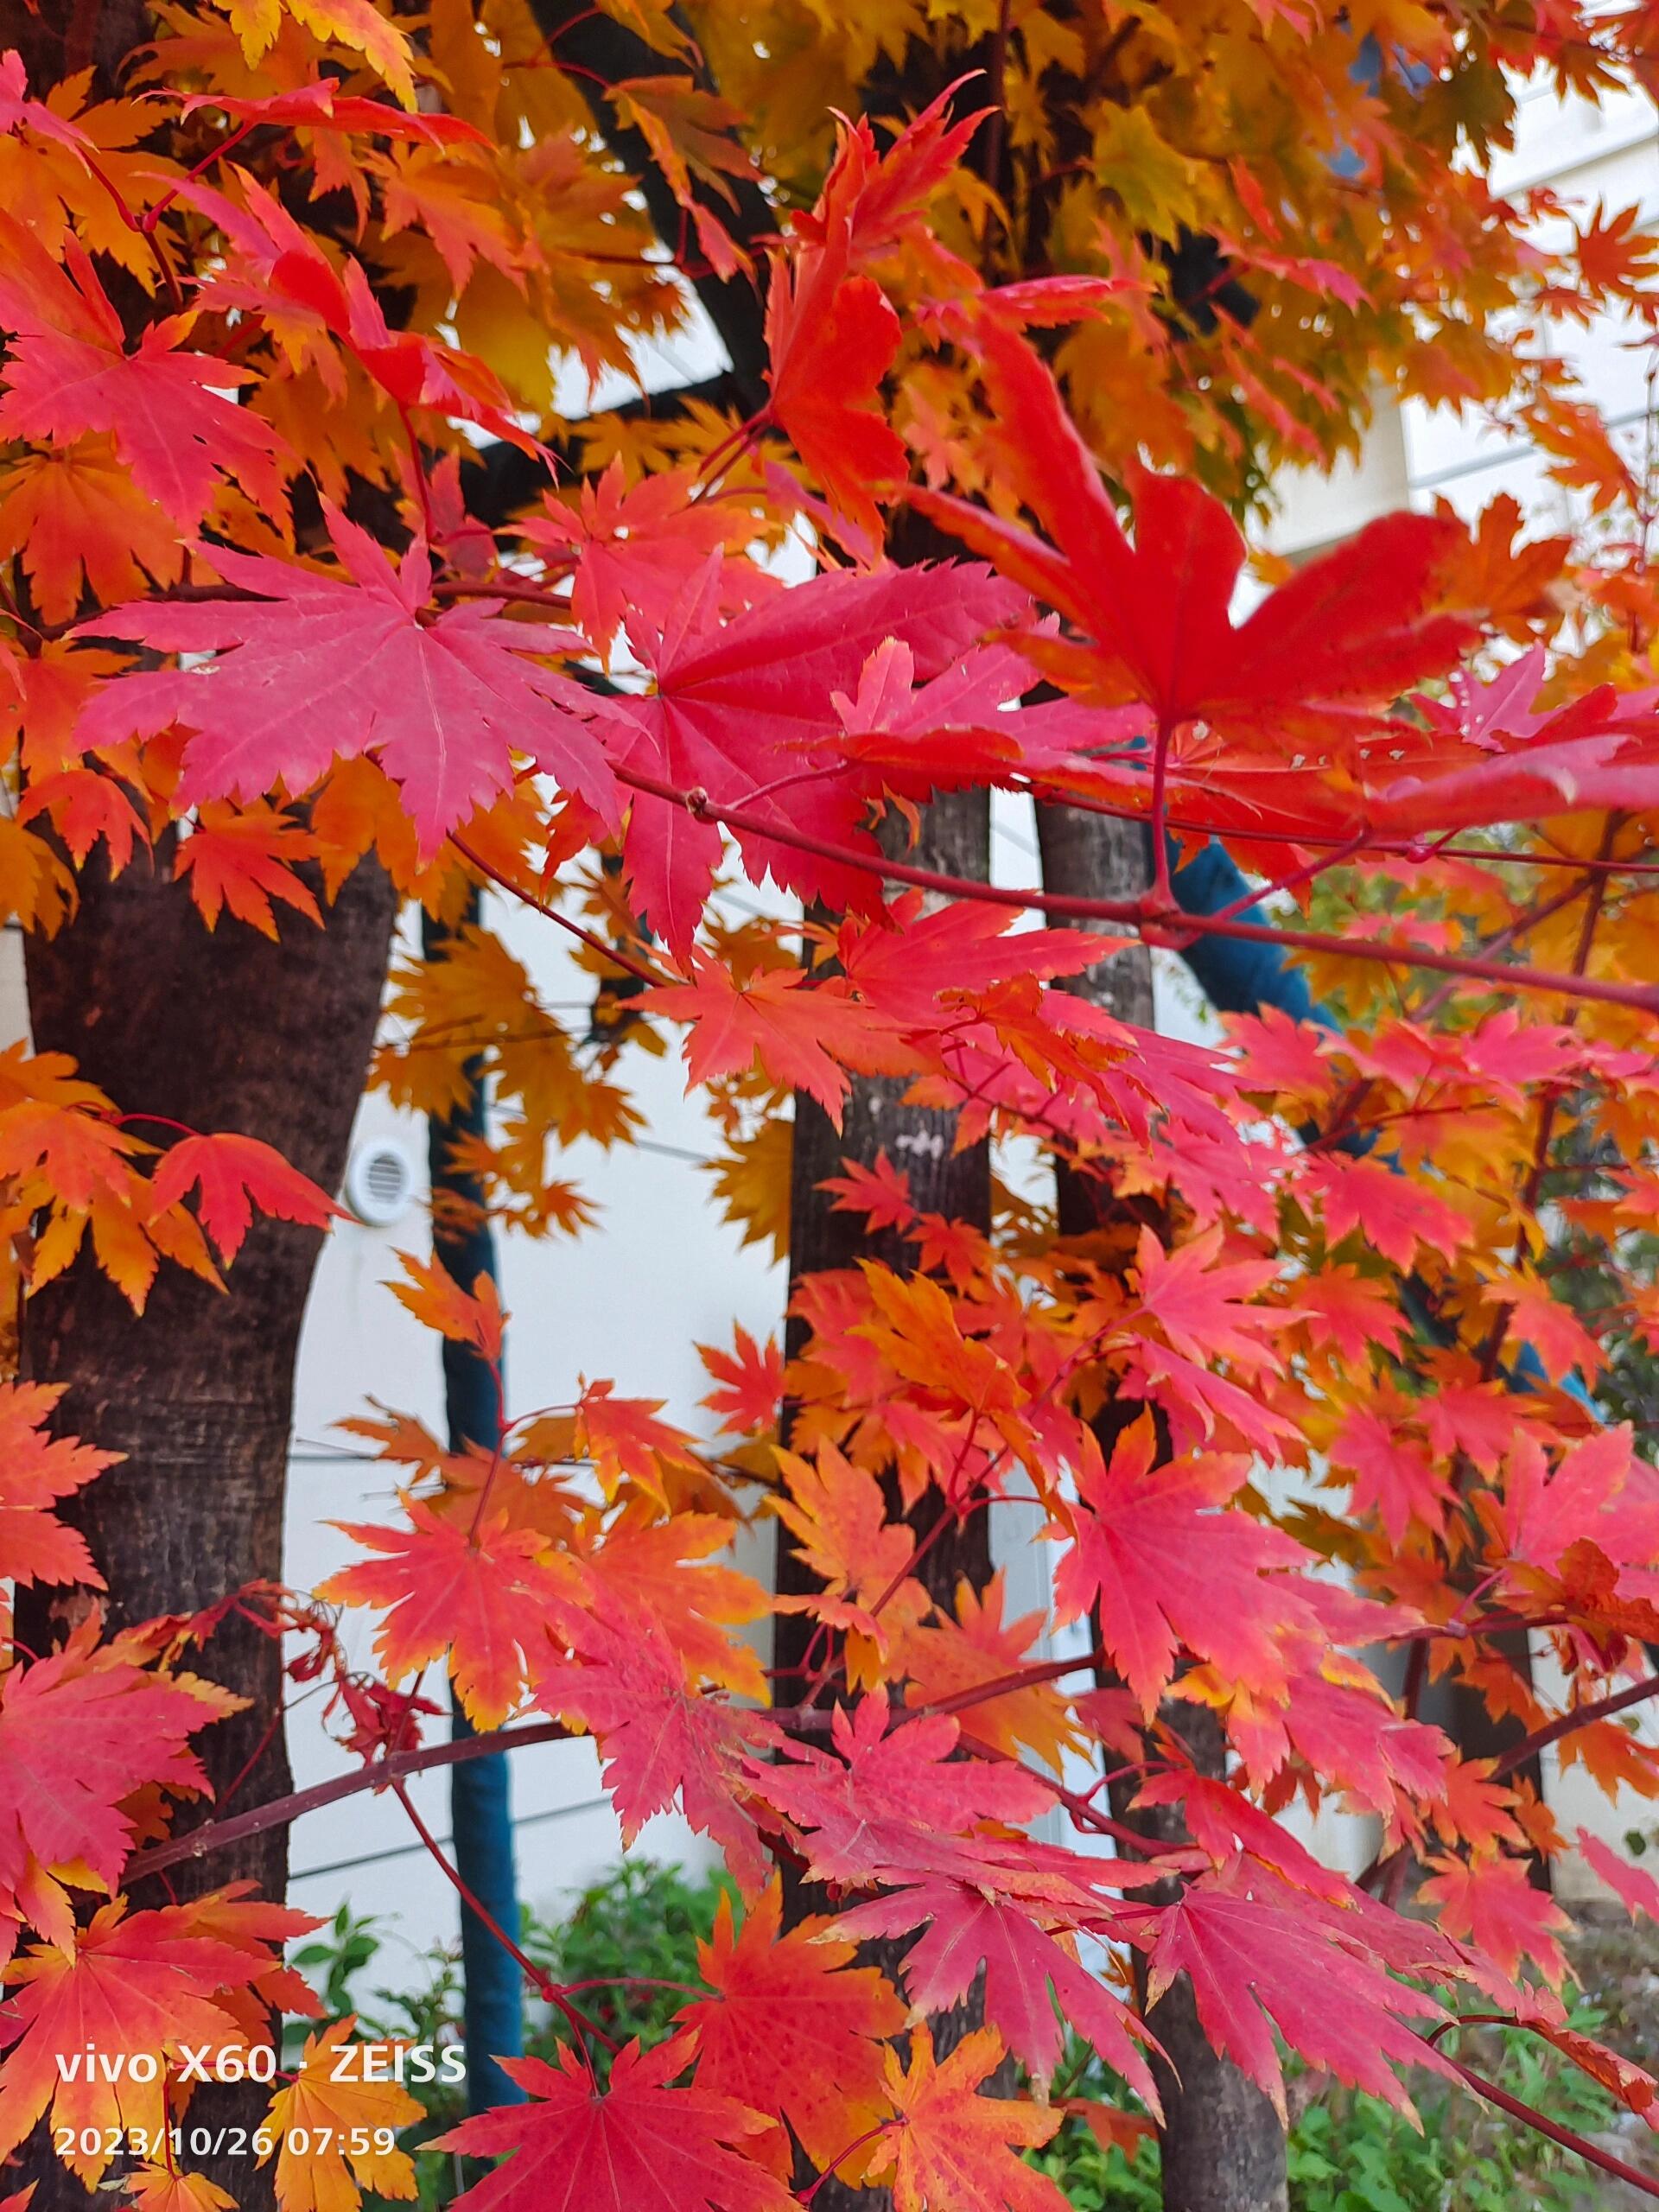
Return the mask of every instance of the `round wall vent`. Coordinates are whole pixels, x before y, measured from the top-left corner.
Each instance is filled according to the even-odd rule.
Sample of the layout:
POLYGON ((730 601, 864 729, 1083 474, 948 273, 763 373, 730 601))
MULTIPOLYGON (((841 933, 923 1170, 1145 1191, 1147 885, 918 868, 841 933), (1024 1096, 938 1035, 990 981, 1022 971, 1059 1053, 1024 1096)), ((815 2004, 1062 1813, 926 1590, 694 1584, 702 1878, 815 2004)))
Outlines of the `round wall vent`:
POLYGON ((396 1224, 408 1211, 415 1195, 416 1178, 414 1163, 406 1147, 394 1140, 380 1139, 360 1146, 350 1159, 346 1177, 345 1197, 353 1212, 365 1224, 384 1229, 396 1224))

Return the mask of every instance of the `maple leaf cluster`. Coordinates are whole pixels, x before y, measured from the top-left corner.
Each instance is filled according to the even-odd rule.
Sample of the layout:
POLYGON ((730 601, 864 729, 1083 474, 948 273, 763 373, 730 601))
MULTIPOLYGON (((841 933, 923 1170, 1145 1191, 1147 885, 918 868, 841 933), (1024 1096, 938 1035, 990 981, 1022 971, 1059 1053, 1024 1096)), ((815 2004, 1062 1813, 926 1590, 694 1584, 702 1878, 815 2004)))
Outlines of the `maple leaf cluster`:
MULTIPOLYGON (((1523 380, 1499 308, 1649 312, 1650 242, 1602 210, 1548 256, 1453 150, 1468 141, 1437 10, 1395 9, 1369 78, 1349 21, 1293 4, 1126 23, 1110 35, 1027 10, 1001 41, 995 116, 946 92, 882 134, 827 111, 889 49, 883 5, 833 10, 808 67, 719 11, 627 9, 664 67, 605 92, 684 219, 664 261, 624 168, 597 149, 574 54, 510 67, 527 10, 436 7, 420 47, 372 0, 165 10, 153 50, 109 97, 0 60, 0 702, 14 804, 0 813, 7 917, 50 935, 70 923, 90 874, 151 868, 212 927, 327 928, 340 888, 371 855, 448 940, 394 971, 376 1079, 398 1106, 450 1115, 487 1082, 493 1125, 460 1141, 479 1213, 528 1233, 580 1235, 590 1211, 554 1167, 579 1140, 625 1144, 643 1118, 621 1079, 679 1037, 723 1147, 716 1187, 747 1236, 787 1237, 791 1153, 800 1116, 837 1127, 861 1084, 949 1117, 1007 1168, 988 1227, 920 1204, 899 1161, 849 1157, 821 1194, 862 1227, 858 1262, 796 1281, 787 1355, 743 1333, 706 1350, 705 1433, 664 1418, 664 1401, 567 1376, 493 1440, 454 1448, 378 1407, 346 1425, 397 1478, 386 1519, 317 1592, 226 1592, 321 1685, 355 1782, 397 1787, 447 1673, 477 1731, 590 1736, 629 1842, 677 1806, 745 1894, 703 1953, 671 2039, 617 2053, 602 2091, 575 2000, 557 2065, 519 2062, 528 2103, 474 2117, 440 2146, 504 2162, 467 2195, 478 2208, 538 2202, 565 2176, 601 2211, 799 2202, 801 2165, 889 2188, 900 2211, 1036 2212, 1060 2201, 1020 2154, 1061 2123, 1043 2098, 984 2093, 1009 2056, 1045 2093, 1064 2023, 1156 2114, 1158 1999, 1186 1976, 1214 2045, 1285 2109, 1280 2050, 1403 2105, 1414 2068, 1468 2078, 1439 2034, 1476 2004, 1543 2035, 1641 2114, 1653 2082, 1566 2025, 1564 1916, 1530 1877, 1561 1849, 1538 1757, 1659 1796, 1659 1754, 1630 1719, 1659 1637, 1659 1484, 1637 1430, 1602 1416, 1605 1370, 1656 1341, 1659 1306, 1631 1244, 1654 1224, 1659 1079, 1648 875, 1659 764, 1646 556, 1517 543, 1519 514, 1390 517, 1309 563, 1239 614, 1251 469, 1294 451, 1329 458, 1351 433, 1361 390, 1332 391, 1314 363, 1508 405, 1602 506, 1642 505, 1628 463, 1541 364, 1523 380), (1096 810, 1150 833, 1152 881, 1116 899, 1010 891, 906 856, 943 793, 1096 810), (554 359, 630 373, 645 339, 681 327, 688 284, 761 288, 765 359, 752 403, 666 423, 555 415, 554 359), (1190 1046, 1120 1020, 1096 987, 1126 940, 1255 936, 1302 955, 1315 1011, 1239 1016, 1190 1046), (973 1516, 1036 1510, 1052 1604, 1009 1619, 1004 1580, 942 1591, 930 1549, 973 1516), (585 1033, 566 1026, 502 937, 467 916, 480 884, 548 918, 596 993, 585 1033), (1217 837, 1266 886, 1273 921, 1184 912, 1179 865, 1217 837), (1330 1807, 1369 1816, 1376 1863, 1339 1875, 1300 1840, 1294 1817, 1330 1807), (1433 1688, 1472 1694, 1510 1726, 1512 1748, 1471 1758, 1423 1713, 1433 1688), (731 1563, 740 1530, 785 1534, 810 1586, 775 1593, 731 1563), (526 473, 505 515, 476 512, 480 441, 526 473), (1087 1192, 1092 1228, 1027 1196, 1033 1158, 1087 1192), (1368 178, 1410 204, 1395 253, 1373 251, 1368 178), (982 2023, 941 2058, 924 2024, 982 1991, 982 2023), (1568 1255, 1612 1288, 1604 1311, 1562 1294, 1568 1255), (786 1919, 782 1869, 838 1909, 786 1919), (763 1623, 799 1632, 793 1669, 763 1663, 763 1623), (353 1662, 340 1611, 372 1615, 372 1669, 353 1662), (1181 257, 1201 238, 1217 266, 1196 294, 1181 257)), ((193 1663, 215 1613, 103 1632, 104 1574, 65 1512, 110 1463, 56 1427, 54 1392, 0 1383, 0 1573, 79 1591, 79 1625, 0 1670, 0 2157, 46 2118, 86 2186, 141 2206, 214 2206, 223 2193, 164 2158, 130 2171, 86 2141, 146 2130, 162 2142, 188 2101, 185 2044, 270 2049, 272 2012, 316 2011, 281 1945, 306 1923, 235 1888, 137 1907, 124 1893, 188 1853, 212 1849, 197 1739, 231 1700, 193 1663), (62 2078, 56 2054, 116 2037, 142 2073, 62 2078)), ((108 1274, 141 1309, 163 1263, 234 1295, 256 1214, 320 1230, 333 1201, 256 1136, 154 1121, 58 1054, 0 1057, 0 1178, 9 1307, 77 1266, 108 1274)), ((273 2088, 264 2131, 285 2212, 415 2194, 393 2140, 418 2106, 333 2065, 350 2022, 273 2088)), ((495 1370, 505 1318, 489 1280, 407 1260, 396 1294, 422 1323, 495 1370)), ((1592 86, 1627 65, 1630 33, 1555 10, 1499 61, 1592 86)), ((1636 1912, 1659 1892, 1592 1838, 1586 1859, 1636 1912)))

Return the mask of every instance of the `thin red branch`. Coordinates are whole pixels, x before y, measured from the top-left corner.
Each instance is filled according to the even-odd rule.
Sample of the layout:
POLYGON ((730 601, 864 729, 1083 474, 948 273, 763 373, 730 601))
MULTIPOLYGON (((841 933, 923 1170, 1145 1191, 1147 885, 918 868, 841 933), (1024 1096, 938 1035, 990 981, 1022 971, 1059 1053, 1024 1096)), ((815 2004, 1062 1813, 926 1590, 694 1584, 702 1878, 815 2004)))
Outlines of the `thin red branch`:
POLYGON ((1009 1672, 944 1698, 903 1709, 907 1715, 951 1716, 986 1702, 1061 1679, 1068 1674, 1094 1669, 1106 1656, 1103 1651, 1097 1648, 1078 1658, 1038 1662, 1009 1672))
POLYGON ((267 1802, 232 1817, 211 1821, 138 1853, 128 1863, 123 1879, 130 1884, 177 1863, 200 1859, 248 1837, 296 1821, 306 1814, 368 1789, 389 1788, 410 1774, 542 1743, 564 1740, 569 1732, 561 1722, 546 1721, 441 1743, 368 1763, 363 1767, 267 1802))
POLYGON ((1594 1723, 1612 1717, 1659 1695, 1659 1673, 1655 1673, 1619 1691, 1571 1710, 1529 1734, 1497 1761, 1491 1778, 1498 1781, 1520 1768, 1545 1748, 1594 1723))
MULTIPOLYGON (((1568 868, 1580 871, 1598 869, 1612 875, 1659 874, 1659 859, 1595 861, 1568 854, 1515 851, 1477 846, 1436 844, 1433 857, 1511 866, 1568 868)), ((1224 832, 1225 842, 1321 849, 1349 846, 1357 835, 1361 849, 1372 855, 1421 861, 1431 855, 1421 839, 1394 837, 1369 838, 1362 833, 1335 835, 1308 832, 1288 837, 1282 830, 1258 830, 1230 824, 1224 832)), ((1117 803, 1090 797, 1028 777, 1020 785, 1033 798, 1110 818, 1145 823, 1146 808, 1126 801, 1117 803)), ((1207 838, 1218 834, 1211 824, 1171 811, 1166 824, 1172 830, 1207 838)), ((1090 756, 1094 760, 1144 759, 1144 753, 1132 756, 1103 752, 1090 756)))
POLYGON ((1184 913, 1167 928, 1147 915, 1141 900, 1101 899, 1046 892, 1036 887, 1004 887, 918 867, 811 836, 781 822, 753 816, 742 807, 718 805, 700 791, 688 791, 635 770, 616 767, 617 780, 647 796, 683 808, 696 818, 719 823, 880 878, 954 897, 1077 920, 1107 920, 1135 927, 1152 943, 1168 936, 1216 936, 1453 976, 1472 982, 1659 1012, 1659 987, 1615 982, 1434 951, 1429 949, 1184 913))
POLYGON ((541 900, 495 868, 453 830, 448 841, 470 865, 505 892, 560 926, 607 961, 650 985, 662 985, 667 980, 663 975, 541 900))
POLYGON ((1659 2181, 1563 2126, 1489 2081, 1459 2059, 1442 2053, 1446 2063, 1452 2067, 1466 2086, 1486 2101, 1541 2135, 1651 2198, 1659 2199, 1659 2181))
POLYGON ((810 2205, 820 2190, 843 2162, 859 2150, 880 2138, 899 2123, 890 2120, 872 2127, 844 2147, 824 2166, 816 2180, 799 2194, 798 2200, 804 2206, 810 2205))
POLYGON ((403 1781, 397 1781, 391 1786, 426 1850, 466 1905, 519 1967, 524 1975, 543 2000, 559 2011, 575 2034, 591 2075, 592 2064, 587 2040, 593 2037, 614 2053, 620 2048, 616 2042, 570 2002, 563 1988, 542 1971, 515 1941, 508 1936, 452 1864, 412 1802, 403 1781))

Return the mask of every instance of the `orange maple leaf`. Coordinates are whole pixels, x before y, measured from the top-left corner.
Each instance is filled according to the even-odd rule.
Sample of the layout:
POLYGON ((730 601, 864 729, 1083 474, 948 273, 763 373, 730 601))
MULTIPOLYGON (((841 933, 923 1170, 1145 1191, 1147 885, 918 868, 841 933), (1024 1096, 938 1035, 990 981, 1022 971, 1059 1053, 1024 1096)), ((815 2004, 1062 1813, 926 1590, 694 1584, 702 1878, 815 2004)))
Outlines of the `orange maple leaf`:
POLYGON ((924 2212, 949 2204, 953 2212, 1065 2212, 1066 2200, 1055 2183, 1023 2163, 1017 2153, 1048 2143, 1065 2117, 1058 2107, 976 2094, 1002 2060, 1004 2044, 993 2029, 980 2029, 968 2035, 944 2061, 936 2063, 931 2031, 924 2022, 913 2031, 908 2069, 890 2046, 885 2056, 887 2088, 898 2119, 876 2147, 868 2169, 873 2178, 890 2174, 895 2212, 924 2212))
MULTIPOLYGON (((715 1994, 683 2005, 677 2018, 698 2033, 697 2085, 773 2118, 774 2126, 752 2145, 752 2152, 787 2181, 793 2158, 785 2121, 820 2169, 887 2117, 892 2108, 883 2088, 883 2041, 903 2027, 906 2008, 880 1971, 851 1965, 858 1946, 834 1935, 834 1920, 810 1920, 781 1933, 782 1885, 775 1879, 735 1929, 729 1899, 722 1896, 711 1939, 698 1945, 700 1972, 715 1994)), ((845 2161, 836 2168, 843 2179, 853 2177, 845 2161)))
POLYGON ((387 1607, 374 1646, 389 1679, 395 1681, 448 1653, 457 1693, 475 1728, 497 1727, 541 1672, 551 1606, 569 1601, 569 1586, 538 1561, 546 1541, 534 1530, 510 1529, 500 1515, 471 1533, 442 1520, 422 1502, 405 1497, 409 1529, 331 1523, 381 1557, 354 1563, 325 1580, 315 1593, 327 1602, 387 1607))
POLYGON ((607 1500, 614 1497, 624 1478, 632 1481, 666 1511, 671 1508, 660 1462, 696 1471, 701 1466, 686 1433, 657 1418, 664 1402, 615 1396, 612 1382, 602 1380, 588 1385, 576 1408, 573 1440, 575 1455, 590 1459, 607 1500))
POLYGON ((308 2038, 298 2075, 273 2097, 266 2125, 276 2143, 259 2163, 276 2156, 276 2190, 282 2212, 355 2212, 364 2189, 396 2200, 413 2199, 419 2193, 414 2166, 408 2154, 395 2146, 395 2133, 424 2116, 424 2107, 394 2079, 369 2079, 365 2069, 386 2065, 386 2046, 351 2043, 355 2019, 349 2016, 308 2038), (342 2056, 350 2050, 362 2054, 354 2060, 342 2056))
POLYGON ((146 2165, 124 2179, 125 2201, 131 2212, 236 2212, 235 2199, 203 2175, 182 2173, 162 2165, 146 2165))
POLYGON ((887 1500, 874 1474, 848 1460, 827 1439, 817 1446, 815 1461, 780 1450, 776 1456, 788 1492, 773 1497, 772 1509, 794 1536, 798 1554, 822 1587, 810 1594, 777 1597, 777 1610, 807 1613, 844 1635, 848 1679, 855 1688, 870 1688, 885 1677, 893 1639, 915 1625, 930 1608, 924 1586, 906 1574, 915 1549, 915 1535, 902 1522, 888 1521, 887 1500), (885 1599, 880 1616, 872 1609, 885 1599))
MULTIPOLYGON (((957 1585, 954 1619, 945 1616, 913 1630, 904 1640, 901 1659, 911 1682, 906 1700, 913 1706, 931 1706, 992 1685, 1021 1669, 1037 1641, 1046 1617, 1038 1611, 1006 1623, 1003 1618, 1006 1580, 1000 1567, 982 1593, 964 1577, 957 1585)), ((975 1703, 960 1715, 964 1737, 1011 1758, 1027 1749, 1058 1773, 1066 1751, 1081 1749, 1081 1740, 1071 1725, 1065 1700, 1053 1685, 1038 1682, 975 1703)))
POLYGON ((1481 1852, 1467 1860, 1444 1856, 1429 1860, 1435 1872, 1420 1886, 1419 1897, 1439 1909, 1439 1924, 1447 1935, 1469 1941, 1506 1974, 1514 1977, 1523 1958, 1536 1963, 1552 1984, 1559 1986, 1568 1968, 1558 1939, 1571 1925, 1549 1894, 1534 1885, 1526 1858, 1481 1852))
POLYGON ((711 1555, 727 1549, 733 1541, 734 1524, 717 1514, 677 1513, 666 1522, 645 1522, 624 1517, 589 1551, 578 1542, 572 1552, 594 1595, 595 1610, 605 1611, 605 1599, 639 1610, 659 1624, 683 1661, 688 1675, 765 1702, 768 1689, 758 1654, 751 1645, 727 1636, 721 1624, 741 1625, 764 1618, 775 1602, 755 1580, 729 1566, 709 1564, 711 1555))
POLYGON ((283 902, 321 927, 322 918, 314 893, 290 864, 316 854, 316 839, 301 825, 262 802, 238 809, 222 801, 208 801, 199 809, 188 833, 178 844, 175 878, 188 880, 192 897, 208 929, 214 928, 224 908, 275 942, 279 933, 270 900, 283 902))
POLYGON ((391 1286, 394 1294, 416 1319, 453 1341, 473 1344, 488 1362, 500 1359, 505 1319, 494 1281, 482 1272, 474 1280, 470 1294, 436 1261, 424 1261, 401 1250, 396 1255, 410 1280, 391 1286))
POLYGON ((67 1954, 54 1944, 33 1948, 6 1971, 15 1990, 0 2037, 10 2047, 0 2095, 0 2157, 16 2147, 51 2105, 53 2126, 71 2130, 73 2146, 63 2160, 89 2190, 95 2188, 111 2161, 112 2144, 124 2133, 139 2129, 155 2139, 166 2123, 167 2056, 181 2043, 245 2050, 247 2041, 235 2018, 214 1998, 253 1979, 262 1962, 245 1949, 191 1933, 188 1907, 128 1914, 124 1899, 101 1908, 67 1954), (112 2082, 101 2068, 64 2069, 59 2060, 92 2050, 126 2063, 136 2057, 155 2062, 135 2075, 124 2062, 112 2082))
POLYGON ((0 1384, 0 1551, 8 1577, 25 1585, 38 1580, 101 1588, 105 1586, 79 1533, 67 1527, 48 1510, 54 1502, 77 1491, 123 1456, 95 1449, 72 1438, 50 1436, 44 1424, 67 1387, 20 1382, 0 1384))

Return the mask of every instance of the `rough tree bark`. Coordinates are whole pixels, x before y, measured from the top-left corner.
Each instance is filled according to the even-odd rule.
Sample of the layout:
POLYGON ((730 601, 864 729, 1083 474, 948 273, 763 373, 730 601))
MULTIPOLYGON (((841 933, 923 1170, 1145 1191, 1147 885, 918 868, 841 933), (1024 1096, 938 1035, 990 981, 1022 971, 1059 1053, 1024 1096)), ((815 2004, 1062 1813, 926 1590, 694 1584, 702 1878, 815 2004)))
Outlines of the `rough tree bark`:
MULTIPOLYGON (((807 1275, 871 1259, 907 1273, 915 1266, 916 1247, 892 1230, 869 1234, 860 1215, 834 1210, 822 1182, 840 1173, 843 1159, 874 1166, 881 1152, 907 1177, 915 1205, 989 1230, 990 1176, 988 1149, 982 1142, 957 1152, 953 1113, 904 1103, 907 1078, 856 1078, 837 1134, 819 1103, 802 1093, 796 1096, 791 1201, 791 1289, 807 1275)), ((982 880, 988 874, 989 815, 984 793, 967 792, 935 799, 925 810, 916 858, 921 867, 982 880)), ((988 1519, 982 1510, 965 1517, 953 1532, 938 1540, 918 1572, 934 1597, 949 1601, 963 1575, 982 1587, 991 1573, 988 1519)), ((813 1624, 798 1615, 777 1622, 777 1664, 798 1665, 813 1624)), ((815 1589, 779 1524, 779 1592, 797 1594, 815 1589)), ((930 1491, 911 1516, 919 1537, 936 1523, 940 1500, 930 1491)), ((798 1351, 804 1332, 791 1319, 787 1348, 798 1351)))
MULTIPOLYGON (((1287 2212, 1287 2188, 1284 2135, 1270 2101, 1251 2081, 1211 2048, 1198 2022, 1190 1980, 1183 1974, 1149 2014, 1149 2024, 1168 2057, 1152 2065, 1166 2117, 1160 2135, 1161 2185, 1166 2212, 1287 2212)), ((1143 826, 1074 810, 1041 808, 1038 825, 1045 888, 1081 896, 1135 897, 1146 889, 1151 875, 1149 842, 1143 826)), ((1065 985, 1126 1021, 1147 1027, 1153 1021, 1154 995, 1149 951, 1138 944, 1095 965, 1065 985)), ((1060 1165, 1057 1171, 1057 1205, 1062 1235, 1080 1237, 1110 1224, 1101 1184, 1060 1165)), ((1224 1774, 1226 1745, 1215 1714, 1172 1700, 1161 1717, 1181 1735, 1201 1772, 1224 1774)), ((1113 1786, 1110 1793, 1115 1817, 1160 1842, 1187 1841, 1177 1808, 1133 1808, 1133 1787, 1113 1786)), ((1096 1423, 1106 1451, 1132 1408, 1107 1406, 1096 1423)), ((1152 1893, 1159 1903, 1174 1902, 1179 1885, 1166 1885, 1152 1893)))
MULTIPOLYGON (((67 1386, 58 1425, 126 1458, 65 1506, 107 1580, 110 1625, 205 1607, 250 1580, 280 1580, 294 1366, 303 1311, 321 1239, 316 1231, 264 1220, 255 1224, 223 1294, 164 1262, 143 1318, 84 1257, 27 1305, 23 1359, 32 1377, 67 1386)), ((161 1116, 203 1132, 231 1129, 264 1138, 327 1191, 338 1188, 366 1070, 389 950, 395 895, 378 864, 364 862, 347 881, 321 927, 287 917, 275 944, 228 917, 210 935, 183 887, 137 863, 116 880, 85 870, 79 914, 55 939, 27 944, 30 1016, 36 1049, 66 1052, 128 1113, 161 1116)), ((206 1732, 200 1748, 219 1803, 232 1788, 245 1804, 288 1791, 279 1643, 233 1613, 200 1653, 199 1669, 250 1700, 249 1708, 206 1732)), ((280 1899, 286 1881, 286 1832, 279 1827, 171 1872, 171 1891, 183 1897, 241 1878, 280 1899)), ((19 1602, 19 1637, 37 1650, 60 1633, 74 1600, 42 1590, 19 1602)), ((220 2088, 200 2098, 200 2117, 251 2127, 270 2093, 220 2088)), ((269 2200, 249 2158, 200 2164, 250 2212, 269 2200)), ((54 2162, 34 2199, 38 2212, 92 2202, 54 2162)), ((180 1808, 181 1827, 212 1814, 200 1803, 180 1808)), ((140 1133, 165 1147, 168 1129, 138 1123, 140 1133)))
MULTIPOLYGON (((821 1183, 840 1173, 843 1159, 873 1167, 882 1151, 907 1178, 916 1205, 989 1230, 990 1156, 984 1142, 956 1151, 954 1114, 905 1103, 906 1079, 855 1079, 839 1134, 815 1100, 797 1093, 791 1168, 791 1287, 816 1273, 852 1267, 860 1257, 881 1262, 903 1273, 914 1269, 916 1248, 893 1231, 868 1233, 861 1216, 834 1211, 821 1183)), ((990 812, 983 792, 938 798, 925 810, 916 858, 921 866, 982 880, 988 874, 990 812)), ((961 1580, 982 1590, 992 1574, 989 1514, 982 1507, 956 1521, 918 1562, 918 1578, 940 1606, 951 1611, 961 1580)), ((833 2174, 816 2186, 814 2212, 889 2212, 890 2191, 855 2189, 833 2174)), ((937 2050, 942 2056, 983 2019, 982 1999, 978 1989, 932 2023, 937 2050)), ((819 1586, 779 1522, 773 1585, 780 1593, 807 1594, 819 1586)), ((774 1627, 773 1665, 799 1669, 814 1625, 805 1616, 779 1615, 774 1627)), ((785 1916, 791 1923, 830 1909, 830 1902, 817 1886, 799 1882, 785 1870, 785 1916)), ((945 1510, 939 1492, 930 1487, 907 1516, 919 1541, 932 1535, 945 1510)), ((866 1944, 860 1956, 892 1974, 909 1943, 906 1940, 866 1944)), ((785 1673, 773 1684, 779 1705, 798 1699, 802 1678, 785 1673)), ((800 1349, 804 1330, 791 1318, 785 1346, 791 1355, 800 1349)), ((888 1513, 898 1510, 896 1489, 889 1484, 888 1513)))

